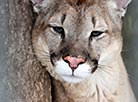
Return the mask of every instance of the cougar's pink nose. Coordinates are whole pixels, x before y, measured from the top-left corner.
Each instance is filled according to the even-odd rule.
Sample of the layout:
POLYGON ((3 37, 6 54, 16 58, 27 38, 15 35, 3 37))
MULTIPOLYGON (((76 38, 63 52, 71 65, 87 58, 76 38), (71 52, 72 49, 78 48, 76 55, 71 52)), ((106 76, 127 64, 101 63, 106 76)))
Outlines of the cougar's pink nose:
POLYGON ((75 69, 79 66, 78 65, 85 62, 85 59, 84 59, 80 57, 75 57, 67 56, 63 58, 65 62, 67 62, 71 68, 71 69, 75 69))

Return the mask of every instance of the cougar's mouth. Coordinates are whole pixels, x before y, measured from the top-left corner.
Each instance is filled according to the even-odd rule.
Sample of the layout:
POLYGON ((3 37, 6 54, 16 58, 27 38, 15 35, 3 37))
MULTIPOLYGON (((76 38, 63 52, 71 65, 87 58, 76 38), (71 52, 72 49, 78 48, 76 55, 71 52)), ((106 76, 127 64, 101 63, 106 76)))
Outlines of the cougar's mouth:
POLYGON ((79 57, 66 56, 58 58, 55 54, 52 54, 51 57, 51 61, 54 67, 55 72, 64 80, 71 83, 77 83, 88 78, 88 77, 92 75, 92 73, 94 73, 98 67, 98 61, 97 59, 93 59, 91 65, 90 62, 86 61, 88 60, 84 58, 79 56, 79 57))

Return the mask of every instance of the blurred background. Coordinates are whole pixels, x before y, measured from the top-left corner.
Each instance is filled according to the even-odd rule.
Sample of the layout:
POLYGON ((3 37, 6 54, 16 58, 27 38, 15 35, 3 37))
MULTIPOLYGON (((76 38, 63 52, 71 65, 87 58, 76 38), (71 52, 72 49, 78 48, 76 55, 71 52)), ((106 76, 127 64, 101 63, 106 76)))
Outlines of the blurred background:
POLYGON ((123 30, 122 32, 124 40, 124 45, 122 53, 126 67, 129 75, 130 81, 132 85, 133 89, 135 93, 135 95, 138 101, 138 0, 132 0, 132 2, 129 6, 127 14, 125 18, 124 19, 123 30))

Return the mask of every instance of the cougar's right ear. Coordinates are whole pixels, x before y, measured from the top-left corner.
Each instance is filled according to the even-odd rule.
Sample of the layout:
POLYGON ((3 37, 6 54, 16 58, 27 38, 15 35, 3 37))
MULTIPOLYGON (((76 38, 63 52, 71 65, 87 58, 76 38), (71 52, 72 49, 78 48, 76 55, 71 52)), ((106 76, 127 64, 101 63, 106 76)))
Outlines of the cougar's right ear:
MULTIPOLYGON (((116 9, 117 9, 121 17, 124 17, 126 13, 128 5, 130 4, 132 0, 110 0, 111 3, 112 2, 116 5, 116 9)), ((113 7, 113 6, 112 5, 112 7, 113 7)), ((108 1, 109 1, 109 0, 108 0, 108 1)))
POLYGON ((38 13, 44 8, 48 6, 52 0, 31 0, 31 1, 33 5, 34 12, 38 13))

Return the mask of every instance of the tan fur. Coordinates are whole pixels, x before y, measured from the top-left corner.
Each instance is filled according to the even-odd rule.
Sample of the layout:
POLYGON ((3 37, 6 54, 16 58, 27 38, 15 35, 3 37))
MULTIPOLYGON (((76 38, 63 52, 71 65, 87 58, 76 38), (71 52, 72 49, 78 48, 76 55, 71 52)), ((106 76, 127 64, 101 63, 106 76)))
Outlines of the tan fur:
MULTIPOLYGON (((113 5, 111 1, 101 0, 63 0, 65 1, 59 0, 61 1, 56 1, 51 3, 50 8, 44 8, 42 13, 38 16, 33 32, 33 46, 36 54, 39 61, 41 61, 42 65, 47 67, 48 72, 63 86, 64 94, 68 97, 68 101, 63 102, 136 102, 135 98, 132 91, 128 78, 127 73, 122 60, 121 54, 122 46, 122 40, 121 33, 122 23, 119 12, 116 11, 116 5, 113 5), (50 49, 57 51, 68 44, 68 49, 70 49, 71 53, 78 55, 80 54, 83 55, 83 53, 81 53, 82 49, 87 49, 91 56, 92 57, 96 57, 100 54, 99 63, 99 67, 90 77, 83 81, 79 83, 75 84, 65 82, 54 70, 53 66, 50 59, 50 49), (53 23, 57 25, 57 24, 64 27, 66 32, 64 32, 71 35, 65 36, 69 37, 65 44, 61 45, 61 39, 58 35, 54 35, 49 26, 49 24, 53 23), (86 44, 88 43, 89 33, 92 30, 98 30, 105 29, 107 30, 103 37, 94 39, 89 47, 86 44), (63 24, 61 23, 63 15, 66 15, 66 17, 63 24), (56 9, 54 3, 60 3, 56 9), (94 18, 92 22, 92 17, 94 18)), ((59 96, 60 99, 63 96, 59 96)))
POLYGON ((95 4, 93 3, 97 0, 67 0, 70 4, 79 6, 80 5, 86 4, 84 5, 88 4, 90 5, 95 4))

